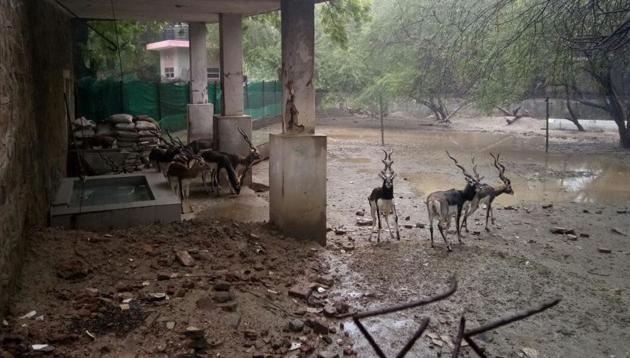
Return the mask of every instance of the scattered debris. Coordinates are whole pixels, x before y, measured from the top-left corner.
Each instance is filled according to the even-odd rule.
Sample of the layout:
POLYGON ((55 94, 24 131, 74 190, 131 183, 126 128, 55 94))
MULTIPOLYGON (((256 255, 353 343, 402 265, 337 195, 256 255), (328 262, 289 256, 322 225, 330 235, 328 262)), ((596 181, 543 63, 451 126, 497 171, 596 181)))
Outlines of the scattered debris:
POLYGON ((521 351, 524 354, 525 358, 538 358, 538 351, 532 348, 522 348, 521 351))
POLYGON ((96 338, 96 336, 94 334, 87 330, 85 330, 85 334, 90 338, 93 340, 97 339, 96 338))
POLYGON ((289 289, 288 294, 289 296, 305 300, 311 295, 311 286, 303 282, 302 282, 293 286, 289 289))
POLYGON ((30 319, 34 317, 34 316, 38 313, 34 310, 24 314, 25 315, 19 317, 19 319, 30 319))
POLYGON ((556 234, 570 234, 575 235, 575 230, 562 227, 554 227, 550 229, 551 233, 556 234))
POLYGON ((615 227, 611 228, 611 232, 612 232, 619 235, 626 236, 628 236, 624 232, 617 228, 613 228, 615 227))
POLYGON ((47 344, 34 344, 30 347, 32 347, 33 351, 40 352, 51 352, 55 350, 55 347, 52 346, 47 344))
POLYGON ((358 219, 357 217, 356 224, 358 226, 372 226, 373 224, 373 220, 370 218, 359 217, 358 219))
POLYGON ((184 266, 188 267, 193 266, 195 265, 195 261, 192 256, 191 256, 187 250, 181 250, 176 252, 176 256, 177 256, 179 262, 184 266))

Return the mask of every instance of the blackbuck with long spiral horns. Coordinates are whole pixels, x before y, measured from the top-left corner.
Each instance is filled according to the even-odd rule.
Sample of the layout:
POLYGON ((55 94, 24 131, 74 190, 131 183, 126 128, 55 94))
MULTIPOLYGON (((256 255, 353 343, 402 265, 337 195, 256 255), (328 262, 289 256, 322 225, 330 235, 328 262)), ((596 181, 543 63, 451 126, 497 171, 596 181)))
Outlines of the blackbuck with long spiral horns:
POLYGON ((239 178, 241 185, 247 173, 252 167, 254 165, 258 163, 262 158, 257 149, 253 144, 248 136, 245 131, 240 128, 237 128, 243 139, 249 146, 249 151, 248 155, 244 157, 239 155, 233 154, 225 153, 229 158, 239 178))
POLYGON ((430 232, 431 247, 434 248, 433 225, 434 218, 438 223, 438 228, 443 239, 446 244, 448 251, 452 251, 451 247, 446 237, 446 232, 449 228, 451 219, 454 215, 456 219, 456 226, 459 243, 464 243, 461 241, 460 224, 461 213, 465 202, 473 199, 480 185, 479 181, 467 172, 465 168, 459 164, 455 158, 447 151, 448 156, 462 172, 467 183, 463 190, 452 189, 445 191, 439 191, 429 194, 426 200, 430 232))
POLYGON ((495 223, 495 219, 493 214, 492 203, 498 196, 505 193, 513 196, 514 192, 511 186, 511 181, 504 175, 506 167, 499 161, 500 154, 495 155, 490 153, 493 159, 495 167, 498 171, 502 184, 495 186, 484 184, 480 187, 472 201, 466 205, 462 225, 468 233, 467 220, 479 207, 482 203, 486 205, 486 211, 485 230, 489 232, 488 224, 488 220, 490 216, 493 226, 495 223))
POLYGON ((398 218, 394 201, 394 187, 393 182, 396 174, 391 168, 393 162, 391 158, 393 151, 387 152, 383 150, 385 157, 382 161, 385 167, 378 175, 383 181, 382 186, 373 189, 368 199, 371 210, 371 214, 373 222, 372 228, 369 240, 371 241, 372 235, 374 232, 375 226, 378 222, 378 230, 377 243, 380 242, 381 228, 381 215, 384 219, 391 237, 393 240, 393 234, 390 227, 389 220, 389 216, 393 214, 397 240, 400 240, 398 224, 398 218))

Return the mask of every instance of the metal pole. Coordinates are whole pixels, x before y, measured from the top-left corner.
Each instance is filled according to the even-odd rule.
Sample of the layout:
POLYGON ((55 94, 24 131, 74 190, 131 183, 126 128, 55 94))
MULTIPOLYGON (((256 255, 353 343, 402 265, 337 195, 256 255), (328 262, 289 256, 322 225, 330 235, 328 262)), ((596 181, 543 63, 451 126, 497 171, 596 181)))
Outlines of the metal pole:
POLYGON ((383 101, 382 95, 380 95, 379 98, 379 110, 381 129, 381 143, 383 147, 385 145, 384 140, 384 128, 383 101))
POLYGON ((549 97, 547 97, 545 98, 546 108, 546 137, 545 148, 545 152, 548 153, 549 145, 549 97))
POLYGON ((265 89, 264 84, 265 86, 265 81, 263 80, 261 85, 262 87, 261 91, 262 93, 262 105, 263 113, 262 117, 264 117, 266 116, 265 105, 265 89))

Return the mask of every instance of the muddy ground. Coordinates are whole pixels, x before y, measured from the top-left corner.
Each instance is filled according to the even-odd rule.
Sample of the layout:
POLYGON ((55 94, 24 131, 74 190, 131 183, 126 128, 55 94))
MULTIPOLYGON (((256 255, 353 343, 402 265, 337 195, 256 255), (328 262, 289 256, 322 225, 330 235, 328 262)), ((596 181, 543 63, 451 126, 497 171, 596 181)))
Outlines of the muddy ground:
MULTIPOLYGON (((239 220, 258 221, 265 219, 267 194, 247 191, 239 198, 227 196, 217 201, 198 189, 192 202, 196 219, 190 223, 121 230, 103 234, 47 229, 34 232, 23 286, 2 329, 4 349, 18 355, 33 354, 30 343, 53 344, 57 356, 177 356, 192 351, 185 328, 196 325, 206 333, 206 356, 236 357, 333 354, 371 357, 375 354, 350 320, 325 317, 321 305, 345 301, 353 311, 404 303, 443 291, 454 274, 459 288, 451 297, 435 304, 368 320, 366 324, 388 356, 394 356, 424 317, 431 318, 428 329, 408 356, 425 357, 448 356, 459 319, 464 314, 470 327, 558 296, 562 303, 548 311, 479 337, 477 341, 492 357, 630 357, 630 183, 630 152, 618 150, 614 133, 585 133, 552 131, 550 154, 545 155, 542 122, 525 118, 508 127, 502 118, 460 119, 447 128, 427 121, 389 119, 385 133, 386 147, 394 150, 395 190, 402 241, 391 240, 384 230, 379 244, 369 240, 370 227, 357 227, 357 213, 369 210, 366 198, 373 187, 381 185, 376 173, 382 168, 379 122, 356 117, 323 119, 317 131, 328 135, 328 245, 322 248, 284 237, 267 225, 216 221, 217 208, 240 207, 239 220), (498 183, 496 172, 489 162, 488 151, 500 152, 516 194, 498 198, 495 207, 496 224, 484 232, 482 209, 472 217, 461 246, 452 232, 449 236, 454 252, 448 253, 440 237, 430 249, 424 198, 432 191, 464 186, 464 180, 443 152, 446 148, 466 166, 474 153, 481 173, 489 183, 498 183), (324 288, 309 301, 287 294, 294 284, 324 288), (216 288, 222 288, 227 280, 230 295, 227 303, 216 303, 216 288), (175 255, 185 249, 194 257, 194 266, 183 266, 175 255), (298 332, 290 332, 289 321, 296 319, 310 324, 298 332), (557 225, 575 231, 575 236, 550 233, 557 225), (322 334, 316 320, 337 332, 322 334), (32 310, 38 311, 32 318, 18 318, 32 310), (292 343, 302 343, 302 348, 288 352, 292 343), (158 299, 153 293, 166 293, 170 299, 158 299), (119 305, 130 297, 129 308, 119 305)), ((254 182, 267 183, 265 162, 255 168, 254 182)), ((278 129, 277 124, 256 132, 257 142, 278 129)), ((467 346, 461 356, 475 356, 467 346)))

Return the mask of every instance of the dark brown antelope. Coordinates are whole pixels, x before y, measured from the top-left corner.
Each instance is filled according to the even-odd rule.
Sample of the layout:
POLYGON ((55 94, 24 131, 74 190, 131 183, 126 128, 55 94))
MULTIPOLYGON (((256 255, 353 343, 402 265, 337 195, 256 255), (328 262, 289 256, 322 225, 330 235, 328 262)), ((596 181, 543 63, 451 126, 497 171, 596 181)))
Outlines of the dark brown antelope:
POLYGON ((382 151, 385 153, 385 157, 382 161, 386 167, 379 173, 379 177, 383 180, 382 186, 373 189, 368 199, 371 210, 371 214, 373 222, 369 240, 371 240, 375 227, 378 221, 378 230, 377 243, 380 243, 381 227, 381 215, 384 218, 391 238, 393 239, 393 234, 390 227, 388 219, 390 215, 394 215, 394 224, 396 231, 396 239, 400 241, 400 237, 398 225, 398 218, 394 202, 394 190, 393 181, 397 174, 391 169, 393 162, 391 158, 393 151, 388 152, 382 151))
POLYGON ((500 154, 495 155, 490 153, 494 161, 494 165, 499 173, 499 177, 503 183, 497 186, 492 186, 484 184, 480 187, 475 196, 466 209, 463 220, 462 225, 468 233, 467 222, 467 218, 473 214, 478 209, 480 205, 485 204, 486 206, 486 213, 485 230, 489 232, 488 224, 488 220, 490 216, 493 226, 495 223, 495 219, 493 214, 492 203, 498 196, 505 193, 513 196, 514 192, 511 186, 511 181, 504 175, 506 167, 498 161, 500 154))
POLYGON ((434 248, 433 225, 434 218, 438 220, 438 228, 447 246, 447 251, 452 251, 451 247, 446 237, 446 232, 450 226, 451 217, 455 216, 456 220, 456 226, 459 243, 464 243, 461 241, 460 224, 460 219, 463 206, 465 202, 473 199, 480 184, 476 178, 467 173, 464 167, 459 164, 455 158, 450 155, 447 150, 448 156, 462 172, 467 183, 463 190, 452 189, 445 191, 439 191, 429 194, 426 200, 430 231, 431 247, 434 248))

